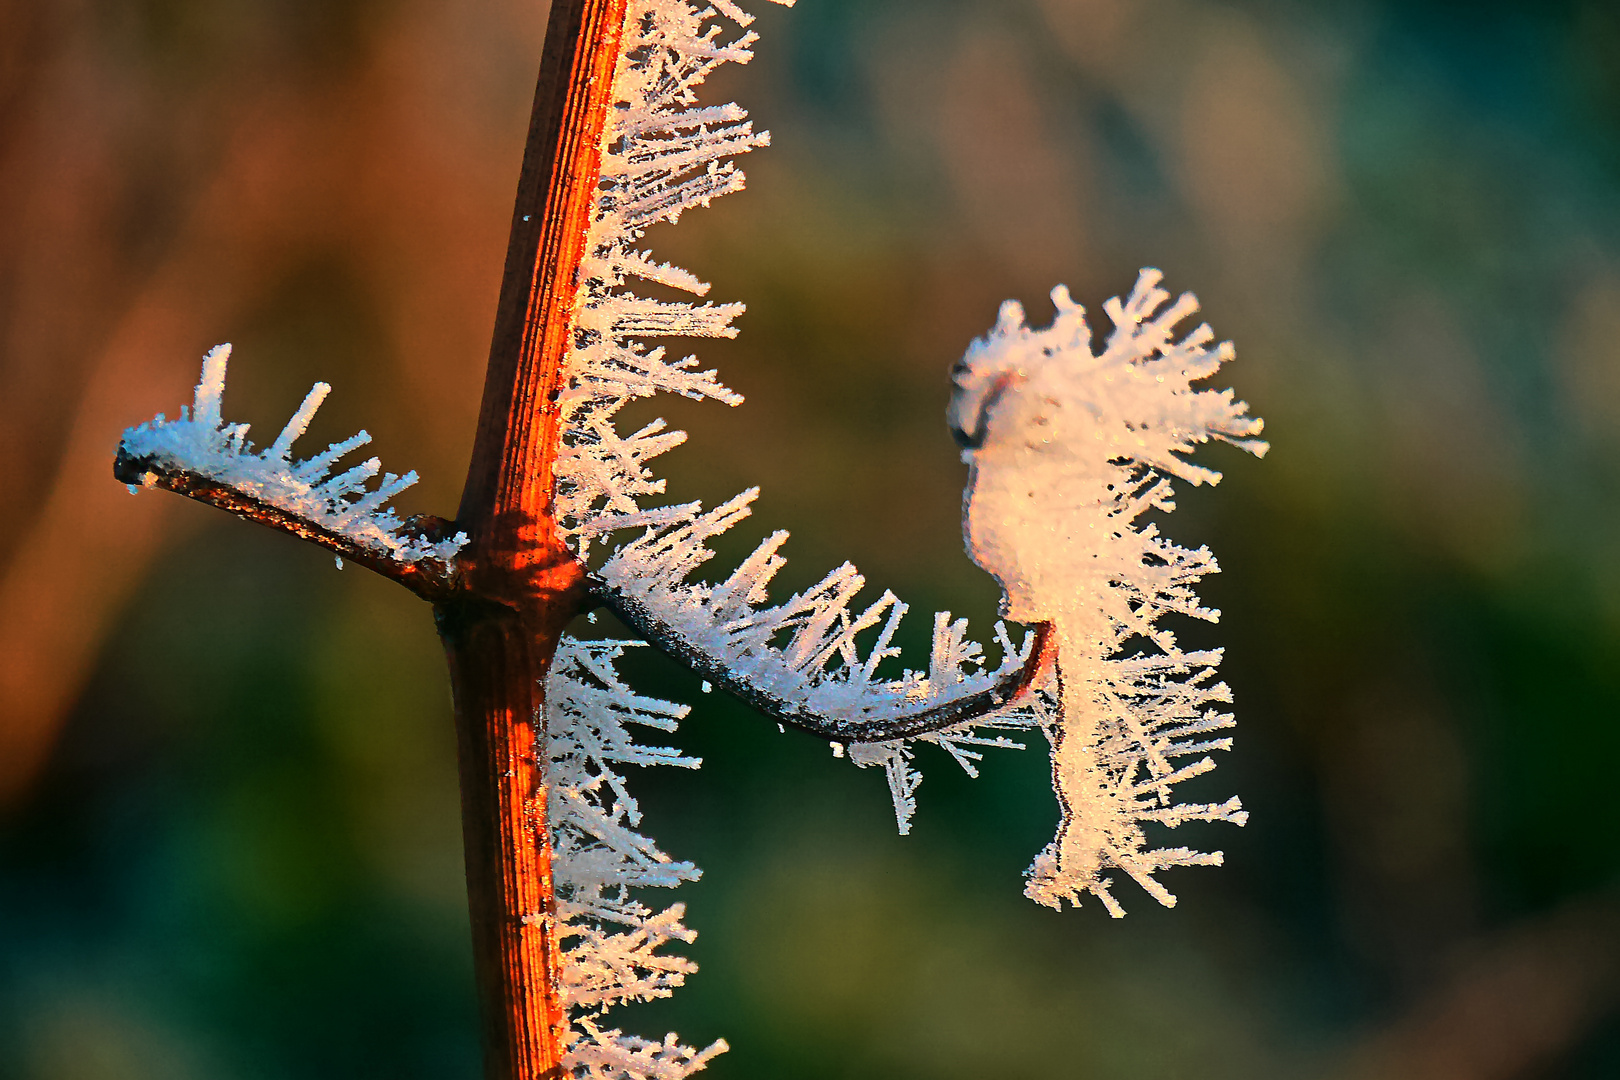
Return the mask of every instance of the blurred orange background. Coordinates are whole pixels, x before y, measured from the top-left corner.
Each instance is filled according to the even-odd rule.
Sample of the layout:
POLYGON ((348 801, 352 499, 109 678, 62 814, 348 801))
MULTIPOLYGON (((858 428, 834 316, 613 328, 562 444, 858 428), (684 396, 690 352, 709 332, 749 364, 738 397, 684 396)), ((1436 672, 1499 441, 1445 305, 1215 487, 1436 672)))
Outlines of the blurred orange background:
MULTIPOLYGON (((684 892, 702 970, 675 999, 624 1012, 627 1030, 731 1041, 715 1077, 1600 1079, 1620 1075, 1620 819, 1613 776, 1620 732, 1620 17, 1609 4, 1234 0, 806 0, 790 11, 759 1, 757 61, 714 78, 711 100, 740 100, 776 141, 744 161, 750 188, 649 237, 654 248, 750 306, 739 338, 700 349, 748 404, 647 403, 694 437, 664 460, 673 497, 717 501, 759 483, 758 531, 792 529, 785 586, 803 585, 847 557, 914 606, 911 645, 921 645, 931 606, 991 623, 997 592, 960 549, 961 465, 942 424, 948 366, 1013 296, 1042 324, 1059 281, 1092 310, 1156 264, 1239 349, 1225 377, 1267 422, 1274 453, 1260 464, 1215 447, 1222 488, 1187 493, 1167 532, 1213 548, 1226 570, 1205 589, 1223 624, 1183 635, 1226 645, 1239 734, 1206 794, 1241 794, 1254 822, 1186 840, 1225 848, 1227 867, 1172 876, 1176 911, 1126 892, 1123 923, 1093 907, 1056 916, 1022 899, 1020 874, 1055 822, 1042 747, 992 758, 975 782, 926 757, 916 834, 896 838, 882 781, 715 698, 656 658, 637 658, 642 687, 697 703, 676 742, 708 759, 702 774, 640 777, 651 834, 709 874, 684 892)), ((272 433, 317 378, 335 385, 310 444, 368 429, 386 466, 423 474, 401 510, 449 512, 466 465, 545 9, 508 0, 0 0, 0 718, 0 1076, 31 1080, 477 1076, 448 691, 428 611, 389 583, 176 497, 128 494, 110 475, 121 429, 185 404, 207 347, 236 344, 225 414, 272 433)))

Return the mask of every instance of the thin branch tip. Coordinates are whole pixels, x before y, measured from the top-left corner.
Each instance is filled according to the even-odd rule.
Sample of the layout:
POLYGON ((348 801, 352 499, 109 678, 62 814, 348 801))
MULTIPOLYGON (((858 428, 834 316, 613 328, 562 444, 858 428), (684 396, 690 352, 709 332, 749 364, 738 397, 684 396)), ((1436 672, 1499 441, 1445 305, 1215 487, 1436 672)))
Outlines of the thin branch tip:
MULTIPOLYGON (((406 561, 302 515, 276 505, 247 490, 169 464, 156 457, 132 454, 121 445, 114 460, 113 477, 136 491, 145 487, 166 490, 225 511, 235 516, 320 546, 347 562, 355 563, 398 583, 428 602, 441 603, 460 593, 458 560, 425 555, 406 561)), ((400 538, 432 546, 454 538, 454 523, 429 515, 420 515, 407 520, 399 531, 400 538)))

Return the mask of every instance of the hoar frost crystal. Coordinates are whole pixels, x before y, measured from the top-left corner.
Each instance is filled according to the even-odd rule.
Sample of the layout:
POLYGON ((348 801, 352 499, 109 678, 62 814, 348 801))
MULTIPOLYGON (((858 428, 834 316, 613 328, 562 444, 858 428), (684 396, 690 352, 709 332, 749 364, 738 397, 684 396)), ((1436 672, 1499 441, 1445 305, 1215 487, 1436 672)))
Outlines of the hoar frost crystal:
MULTIPOLYGON (((1187 550, 1162 537, 1146 515, 1173 509, 1172 479, 1215 484, 1220 475, 1185 459, 1198 444, 1217 438, 1262 455, 1261 425, 1230 392, 1192 389, 1233 355, 1203 324, 1178 340, 1175 329, 1197 306, 1189 294, 1170 303, 1157 271, 1144 271, 1128 297, 1104 305, 1113 329, 1097 353, 1082 309, 1059 287, 1053 326, 1031 330, 1013 302, 956 367, 948 420, 971 467, 964 523, 969 554, 1004 586, 1007 619, 1041 625, 1055 654, 1030 691, 973 720, 888 741, 861 742, 862 724, 990 688, 1031 659, 1036 634, 1017 642, 997 624, 998 665, 949 613, 936 614, 927 670, 880 675, 906 607, 888 592, 862 609, 851 605, 865 580, 847 563, 810 588, 773 606, 767 595, 787 534, 773 533, 719 585, 692 579, 713 554, 708 542, 748 516, 755 490, 715 507, 642 505, 665 490, 647 463, 686 438, 659 421, 621 435, 614 418, 628 401, 664 392, 737 404, 742 400, 690 357, 675 359, 646 338, 733 336, 741 304, 667 302, 635 295, 634 279, 705 297, 708 285, 636 247, 647 228, 744 186, 731 157, 768 144, 737 105, 697 106, 695 88, 721 63, 751 59, 751 18, 728 0, 630 0, 601 147, 600 182, 571 314, 555 504, 559 526, 580 559, 593 561, 597 594, 714 684, 771 705, 778 717, 818 716, 856 765, 884 769, 902 833, 916 807, 915 744, 933 743, 973 775, 985 748, 1022 746, 1006 733, 1039 729, 1049 742, 1062 823, 1028 872, 1027 896, 1055 908, 1090 892, 1116 917, 1124 914, 1107 874, 1119 869, 1166 906, 1175 899, 1153 875, 1165 867, 1219 863, 1221 854, 1150 846, 1145 826, 1246 819, 1236 798, 1217 804, 1177 804, 1172 787, 1214 767, 1208 753, 1227 748, 1229 690, 1213 678, 1220 650, 1183 652, 1162 617, 1173 614, 1214 622, 1193 587, 1217 566, 1207 549, 1187 550)), ((666 996, 696 967, 663 947, 692 940, 680 903, 656 912, 636 892, 696 879, 698 868, 672 859, 641 833, 641 814, 620 770, 625 765, 699 766, 676 750, 637 743, 629 724, 669 734, 688 707, 635 694, 614 668, 630 641, 563 639, 550 670, 545 693, 549 810, 568 1030, 561 1035, 569 1075, 596 1080, 680 1080, 726 1048, 639 1039, 604 1025, 604 1012, 620 1003, 666 996)), ((418 537, 383 504, 416 476, 382 477, 375 459, 333 476, 336 460, 367 440, 364 432, 302 463, 289 455, 328 388, 319 383, 272 446, 259 453, 219 414, 228 346, 209 354, 191 413, 126 431, 121 457, 224 486, 257 504, 277 507, 377 560, 452 567, 465 537, 418 537)))

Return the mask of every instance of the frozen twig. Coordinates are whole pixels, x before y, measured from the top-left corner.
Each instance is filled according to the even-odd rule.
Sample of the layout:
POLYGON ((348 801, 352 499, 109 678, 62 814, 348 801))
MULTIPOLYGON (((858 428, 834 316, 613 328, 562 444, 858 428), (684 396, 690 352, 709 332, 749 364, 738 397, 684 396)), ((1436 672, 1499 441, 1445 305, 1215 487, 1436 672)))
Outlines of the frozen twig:
POLYGON ((114 476, 135 490, 148 486, 172 491, 327 548, 336 555, 396 580, 429 601, 446 598, 454 592, 455 559, 468 537, 440 519, 422 516, 401 520, 385 503, 417 482, 417 473, 383 473, 376 457, 342 470, 339 461, 371 440, 364 430, 308 459, 296 460, 290 451, 331 389, 326 383, 317 383, 268 449, 257 451, 248 439, 249 425, 226 422, 220 413, 231 346, 222 344, 207 354, 191 408, 172 421, 162 416, 125 432, 114 463, 114 476))

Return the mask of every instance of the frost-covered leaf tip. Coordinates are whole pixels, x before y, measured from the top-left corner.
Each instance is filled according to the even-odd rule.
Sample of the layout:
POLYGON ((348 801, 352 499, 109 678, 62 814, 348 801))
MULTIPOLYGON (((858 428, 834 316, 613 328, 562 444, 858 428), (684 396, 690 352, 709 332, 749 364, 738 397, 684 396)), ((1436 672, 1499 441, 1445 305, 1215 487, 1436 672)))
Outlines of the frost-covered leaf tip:
POLYGON ((972 345, 956 370, 948 420, 971 466, 964 525, 969 554, 1003 584, 1008 618, 1053 624, 1057 643, 1057 682, 1046 723, 1062 819, 1057 835, 1029 869, 1028 896, 1052 907, 1092 892, 1117 917, 1124 911, 1110 892, 1109 870, 1122 870, 1167 907, 1175 899, 1152 875, 1169 866, 1219 864, 1222 855, 1181 848, 1150 849, 1144 826, 1210 820, 1245 823, 1237 798, 1216 804, 1176 804, 1173 785, 1214 768, 1208 752, 1227 749, 1231 740, 1211 734, 1232 725, 1228 688, 1213 679, 1221 651, 1182 651, 1162 617, 1174 614, 1214 622, 1220 613, 1200 605, 1193 586, 1218 568, 1208 549, 1188 550, 1162 537, 1145 515, 1174 509, 1171 477, 1197 484, 1218 482, 1221 475, 1184 458, 1201 443, 1218 438, 1261 456, 1260 423, 1230 391, 1193 389, 1234 355, 1204 324, 1178 340, 1174 328, 1198 307, 1190 293, 1169 304, 1157 270, 1144 270, 1129 297, 1104 304, 1114 329, 1097 353, 1083 311, 1061 286, 1052 293, 1058 315, 1049 329, 1028 328, 1018 305, 1009 301, 992 333, 972 345))

